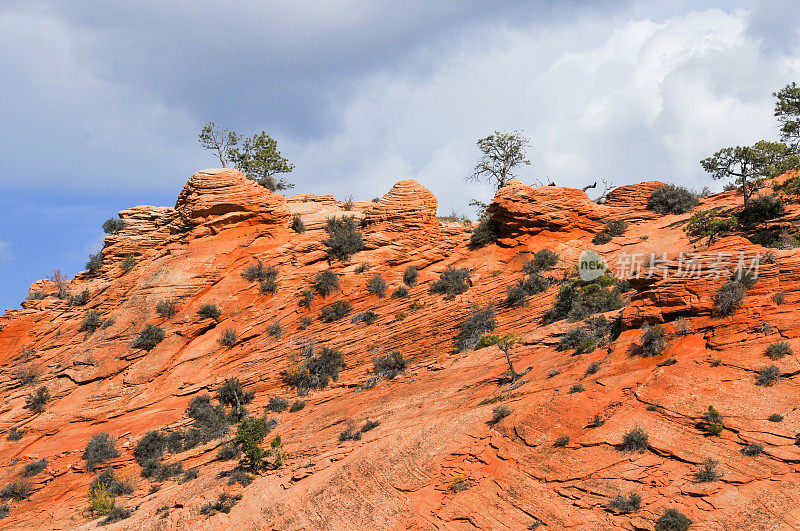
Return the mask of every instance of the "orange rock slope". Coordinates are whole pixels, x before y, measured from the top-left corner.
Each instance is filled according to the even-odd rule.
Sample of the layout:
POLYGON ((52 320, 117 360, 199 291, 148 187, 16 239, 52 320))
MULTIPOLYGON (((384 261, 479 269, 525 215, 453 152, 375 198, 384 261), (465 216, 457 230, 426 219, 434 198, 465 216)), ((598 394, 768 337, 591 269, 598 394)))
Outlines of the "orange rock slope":
MULTIPOLYGON (((125 228, 106 238, 102 265, 96 274, 82 273, 60 286, 46 279, 30 288, 42 294, 0 317, 0 484, 21 480, 26 464, 46 457, 48 468, 28 479, 32 492, 23 500, 7 499, 10 511, 0 524, 9 529, 93 528, 101 520, 88 512, 88 487, 96 472, 86 470, 82 453, 91 436, 105 431, 117 440, 120 456, 104 464, 135 483, 134 493, 117 497, 116 504, 134 512, 109 528, 142 529, 617 529, 652 529, 665 508, 675 508, 693 520, 693 529, 800 529, 800 475, 798 359, 792 354, 775 361, 764 358, 765 347, 779 339, 800 348, 796 320, 800 274, 797 250, 772 250, 740 308, 726 318, 713 315, 713 295, 725 280, 721 276, 681 277, 688 256, 710 268, 718 253, 766 253, 740 236, 728 236, 710 244, 688 238, 681 229, 691 214, 660 216, 646 210, 647 199, 660 182, 620 188, 599 206, 578 190, 553 187, 531 188, 515 180, 498 192, 490 208, 500 236, 497 242, 476 250, 469 247, 470 227, 437 221, 435 196, 414 180, 399 181, 379 202, 342 203, 329 196, 282 196, 265 190, 233 170, 204 170, 190 177, 174 208, 140 206, 119 212, 125 228), (271 396, 297 398, 279 376, 296 362, 301 344, 313 339, 317 345, 340 348, 346 364, 337 381, 304 397, 305 409, 273 413, 288 458, 280 469, 260 472, 249 486, 229 485, 226 475, 237 463, 217 459, 217 451, 231 436, 164 457, 198 473, 194 480, 155 482, 142 478, 131 450, 148 430, 178 431, 190 423, 184 411, 192 397, 214 392, 226 378, 237 377, 255 397, 248 411, 260 416, 271 396), (614 266, 626 267, 631 256, 667 255, 654 274, 631 280, 625 308, 605 315, 620 318, 622 333, 614 340, 584 355, 555 349, 571 322, 542 323, 564 277, 572 274, 580 251, 594 247, 614 266), (522 380, 509 382, 505 354, 495 346, 454 354, 452 340, 475 306, 495 305, 498 334, 515 334, 522 339, 509 353, 522 380), (518 308, 505 304, 507 287, 522 277, 522 263, 545 247, 560 253, 553 286, 518 308), (365 248, 346 262, 327 262, 325 223, 329 216, 360 219, 365 248), (428 290, 449 265, 471 270, 471 288, 450 300, 428 290), (367 386, 374 356, 399 351, 411 361, 405 374, 367 386), (316 272, 328 269, 340 274, 341 289, 305 308, 297 304, 316 272), (644 323, 666 323, 667 345, 662 355, 632 356, 644 323), (240 273, 258 261, 278 267, 277 292, 264 294, 240 273), (147 323, 163 327, 166 338, 149 352, 130 345, 147 323), (590 242, 610 218, 629 221, 627 232, 598 247, 590 242), (320 307, 339 299, 351 302, 354 313, 329 324, 319 319, 320 307), (644 452, 621 452, 622 436, 637 425, 647 433, 649 446, 644 452), (626 515, 608 507, 610 499, 619 494, 639 493, 642 508, 626 515), (242 498, 228 513, 201 514, 201 508, 224 492, 242 498), (710 437, 700 428, 709 404, 723 414, 725 431, 710 437), (779 366, 783 378, 772 387, 755 386, 756 371, 767 363, 779 366), (390 297, 410 265, 419 269, 419 279, 407 298, 390 297), (52 396, 41 414, 24 408, 27 395, 45 385, 52 396), (717 459, 720 480, 698 484, 693 476, 707 458, 717 459), (370 419, 380 423, 358 440, 339 442, 341 431, 370 419), (377 272, 389 282, 389 293, 382 299, 366 289, 368 279, 377 272), (98 311, 104 325, 90 335, 79 330, 88 311, 98 311), (179 309, 172 318, 158 317, 156 303, 172 298, 179 309), (57 290, 90 294, 85 306, 71 306, 57 290), (209 302, 220 306, 219 319, 200 318, 198 308, 209 302), (352 322, 351 316, 370 309, 379 315, 374 323, 352 322), (239 342, 228 348, 218 342, 225 329, 234 329, 239 342), (751 442, 763 445, 763 454, 749 457, 740 451, 751 442), (511 413, 492 426, 487 424, 498 405, 511 413), (290 230, 296 214, 306 223, 304 234, 290 230), (12 428, 23 435, 18 441, 6 438, 12 428), (781 305, 771 296, 778 290, 786 295, 781 305)), ((701 199, 700 208, 736 209, 740 199, 730 192, 701 199)), ((797 209, 789 208, 784 220, 797 219, 797 209)))

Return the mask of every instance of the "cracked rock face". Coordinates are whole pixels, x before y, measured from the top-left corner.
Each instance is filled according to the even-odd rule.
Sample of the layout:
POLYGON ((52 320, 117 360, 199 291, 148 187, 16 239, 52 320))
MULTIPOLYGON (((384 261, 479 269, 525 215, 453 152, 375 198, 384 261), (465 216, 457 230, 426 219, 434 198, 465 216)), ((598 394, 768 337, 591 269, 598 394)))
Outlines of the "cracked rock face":
MULTIPOLYGON (((515 180, 496 194, 491 209, 501 240, 477 250, 468 247, 471 228, 437 223, 435 197, 415 180, 398 182, 379 202, 352 202, 307 194, 285 197, 262 189, 233 170, 204 170, 191 177, 174 208, 139 206, 120 212, 126 227, 106 239, 101 269, 59 283, 42 279, 30 288, 43 294, 0 316, 0 486, 20 480, 27 463, 47 458, 47 468, 27 479, 32 493, 24 500, 7 500, 11 510, 1 526, 13 529, 89 529, 98 521, 88 513, 88 488, 97 471, 86 470, 82 452, 91 436, 104 431, 115 439, 120 456, 101 465, 133 481, 133 493, 117 496, 116 504, 134 511, 116 527, 134 529, 525 529, 539 520, 549 529, 652 529, 665 508, 673 506, 706 529, 793 529, 800 520, 800 446, 794 445, 800 422, 797 362, 793 353, 773 360, 764 355, 768 346, 780 340, 799 350, 800 249, 774 250, 737 310, 724 318, 714 313, 714 296, 726 278, 679 278, 681 252, 710 266, 716 253, 767 252, 735 233, 710 242, 688 238, 682 229, 691 214, 658 217, 643 209, 653 182, 622 188, 598 206, 579 190, 553 187, 533 188, 515 180), (264 446, 279 433, 288 457, 281 468, 261 471, 247 487, 227 480, 238 461, 218 459, 218 451, 232 435, 164 456, 163 462, 198 471, 196 479, 153 482, 141 477, 132 450, 149 430, 176 432, 188 428, 187 403, 234 376, 254 395, 248 413, 278 419, 264 446), (581 250, 598 249, 612 267, 630 255, 668 254, 653 276, 630 280, 634 289, 623 293, 625 307, 603 315, 618 326, 618 337, 597 342, 584 354, 557 348, 565 333, 581 324, 565 320, 543 324, 564 276, 572 274, 581 250), (301 398, 284 384, 281 372, 296 367, 305 343, 341 350, 345 364, 336 381, 301 398), (495 305, 496 334, 520 337, 508 353, 520 380, 510 382, 506 354, 495 345, 455 354, 454 337, 476 306, 495 305), (506 304, 507 288, 523 278, 522 265, 545 247, 560 254, 548 290, 527 297, 524 307, 506 304), (347 262, 325 260, 326 218, 347 215, 361 220, 365 247, 347 262), (429 291, 431 284, 450 266, 469 269, 471 287, 450 300, 429 291), (297 304, 316 274, 329 269, 338 274, 340 287, 304 307, 297 304), (397 350, 410 361, 405 373, 375 381, 373 359, 397 350), (666 331, 662 353, 646 357, 635 354, 642 341, 641 323, 662 324, 666 331), (276 289, 264 291, 241 273, 260 262, 277 268, 276 289), (629 221, 627 231, 598 246, 590 242, 610 218, 629 221), (165 337, 148 351, 131 346, 147 324, 161 327, 165 337), (202 514, 200 509, 223 493, 243 497, 228 513, 202 514), (608 506, 617 494, 640 494, 642 507, 628 515, 608 506), (321 321, 321 308, 346 299, 354 309, 341 320, 321 321), (714 437, 703 430, 704 415, 712 404, 723 417, 724 430, 714 437), (717 460, 721 479, 699 484, 694 475, 708 457, 717 460), (44 385, 52 395, 41 414, 25 408, 26 398, 44 385), (274 412, 266 408, 273 396, 306 401, 303 409, 274 412), (642 451, 623 451, 626 434, 638 426, 648 437, 642 451), (755 385, 757 372, 765 365, 775 365, 780 378, 770 386, 755 385), (418 269, 418 279, 405 296, 394 296, 409 265, 418 269), (346 428, 358 430, 369 420, 380 423, 356 440, 338 440, 346 428), (383 299, 366 287, 376 273, 388 283, 383 299), (201 304, 216 303, 221 313, 217 319, 198 315, 201 304), (293 214, 299 215, 308 229, 299 235, 289 228, 293 214), (763 444, 763 454, 748 457, 740 451, 746 444, 763 444), (156 306, 167 299, 174 302, 174 315, 158 314, 156 306), (90 293, 83 306, 55 295, 90 293), (236 343, 224 347, 219 340, 228 328, 236 333, 236 343), (378 315, 371 324, 353 317, 369 310, 378 315), (84 327, 91 312, 100 320, 92 331, 84 327), (509 411, 494 423, 498 406, 509 411), (21 438, 8 439, 12 427, 21 438)), ((727 193, 703 198, 699 209, 736 210, 742 197, 727 193)), ((791 204, 775 226, 795 225, 800 209, 791 204)))

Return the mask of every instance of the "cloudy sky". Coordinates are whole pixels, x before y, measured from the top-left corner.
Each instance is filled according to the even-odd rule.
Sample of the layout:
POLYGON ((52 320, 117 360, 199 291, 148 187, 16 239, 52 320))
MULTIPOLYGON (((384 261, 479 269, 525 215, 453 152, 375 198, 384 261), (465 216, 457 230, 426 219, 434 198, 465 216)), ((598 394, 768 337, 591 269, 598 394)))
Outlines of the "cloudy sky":
POLYGON ((267 2, 174 0, 110 1, 106 0, 0 1, 0 187, 0 308, 18 307, 30 283, 58 268, 71 275, 83 268, 88 254, 101 248, 101 223, 121 209, 138 204, 172 205, 186 179, 197 169, 215 166, 214 158, 197 144, 197 132, 209 120, 249 135, 264 129, 278 140, 281 151, 295 163, 295 192, 329 193, 365 199, 383 194, 398 179, 414 177, 438 195, 441 213, 468 212, 469 198, 489 199, 490 188, 462 184, 476 160, 475 140, 495 130, 520 130, 531 138, 530 166, 520 172, 526 182, 551 179, 558 184, 579 187, 604 177, 617 185, 651 179, 716 189, 697 162, 720 147, 776 137, 771 93, 800 76, 800 6, 791 0, 631 2, 464 1, 460 0, 267 2))

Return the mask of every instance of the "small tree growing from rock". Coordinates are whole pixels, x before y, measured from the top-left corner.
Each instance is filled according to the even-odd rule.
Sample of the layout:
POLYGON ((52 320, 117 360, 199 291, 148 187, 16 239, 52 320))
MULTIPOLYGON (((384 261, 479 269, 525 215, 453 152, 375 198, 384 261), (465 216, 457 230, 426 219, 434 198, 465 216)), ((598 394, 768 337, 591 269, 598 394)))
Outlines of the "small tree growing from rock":
POLYGON ((478 140, 477 145, 482 154, 471 175, 467 177, 467 181, 479 182, 484 180, 493 184, 496 189, 504 187, 513 176, 513 170, 520 165, 530 165, 530 161, 526 157, 525 151, 529 144, 529 139, 518 132, 496 132, 478 140))

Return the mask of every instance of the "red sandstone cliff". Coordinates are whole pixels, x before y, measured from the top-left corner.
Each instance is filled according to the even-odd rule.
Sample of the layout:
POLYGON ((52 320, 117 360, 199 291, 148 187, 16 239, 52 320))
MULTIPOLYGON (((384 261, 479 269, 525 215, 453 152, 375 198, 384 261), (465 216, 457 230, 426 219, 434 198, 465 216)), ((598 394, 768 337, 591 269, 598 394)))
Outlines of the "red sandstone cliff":
MULTIPOLYGON (((134 513, 110 528, 144 529, 524 529, 539 521, 544 529, 650 529, 666 507, 676 507, 695 522, 693 529, 794 529, 800 527, 800 472, 798 360, 793 354, 775 361, 784 378, 771 388, 754 385, 754 374, 765 363, 764 348, 779 338, 799 348, 797 319, 800 250, 774 250, 741 307, 727 318, 713 315, 713 294, 724 280, 674 278, 680 252, 766 252, 735 234, 706 246, 681 230, 690 214, 659 216, 646 210, 647 199, 659 182, 621 187, 599 206, 578 190, 554 187, 532 188, 515 180, 497 193, 490 210, 501 234, 496 244, 472 250, 467 228, 439 225, 435 197, 415 180, 399 181, 380 201, 346 205, 329 196, 283 196, 266 191, 232 170, 204 170, 190 177, 174 208, 140 206, 119 212, 126 228, 106 239, 103 264, 97 274, 82 273, 65 286, 73 293, 90 290, 86 306, 70 306, 49 280, 31 288, 48 294, 0 317, 0 431, 21 431, 21 440, 0 439, 0 485, 18 480, 26 463, 46 457, 48 468, 31 478, 32 492, 25 500, 12 501, 3 528, 73 529, 94 527, 99 521, 87 513, 87 488, 95 474, 85 469, 82 452, 92 434, 107 432, 117 439, 121 455, 109 463, 119 476, 134 478, 135 491, 116 500, 134 513), (255 398, 248 410, 260 415, 271 396, 296 397, 279 378, 296 357, 298 342, 308 339, 343 351, 346 365, 337 381, 306 396, 304 410, 273 414, 288 457, 281 469, 260 473, 249 486, 230 485, 223 475, 237 463, 216 459, 222 439, 165 457, 199 473, 185 484, 167 479, 157 491, 140 475, 131 450, 148 430, 177 430, 189 422, 184 413, 191 397, 213 392, 225 378, 238 377, 255 398), (504 305, 507 286, 521 277, 522 263, 544 247, 561 254, 554 279, 571 271, 581 250, 595 247, 613 264, 623 253, 669 253, 666 276, 635 280, 621 315, 622 333, 609 344, 583 355, 554 349, 571 322, 541 323, 559 288, 532 296, 524 308, 504 305), (504 353, 495 347, 454 354, 451 341, 473 306, 494 303, 499 334, 516 333, 523 341, 511 353, 522 380, 510 385, 504 353), (353 214, 362 224, 364 248, 345 263, 326 261, 325 219, 353 214), (411 360, 406 374, 366 389, 374 355, 398 350, 411 360), (450 301, 429 292, 429 285, 450 265, 471 269, 471 288, 450 301), (632 356, 629 349, 641 339, 640 323, 665 323, 670 334, 664 354, 652 357, 632 356), (330 268, 340 274, 341 290, 302 309, 297 300, 316 272, 330 268), (395 290, 409 264, 419 269, 419 281, 407 298, 378 297, 365 289, 370 276, 379 272, 395 290), (357 312, 372 310, 379 315, 374 324, 318 320, 321 305, 346 298, 357 312), (277 293, 265 294, 240 274, 257 260, 279 268, 277 293), (639 454, 619 451, 623 434, 638 424, 649 434, 649 449, 639 454), (599 247, 589 243, 607 219, 623 219, 631 223, 626 233, 599 247), (162 326, 166 338, 149 352, 130 345, 147 323, 162 326), (243 496, 228 514, 201 515, 200 508, 223 492, 243 496), (642 495, 642 509, 625 515, 608 508, 609 498, 630 491, 642 495), (723 413, 726 430, 710 438, 697 425, 710 404, 723 413), (52 396, 44 412, 35 414, 24 408, 26 395, 45 384, 52 396), (381 423, 357 441, 338 441, 348 422, 363 423, 367 418, 381 423), (718 460, 721 480, 696 484, 692 475, 708 457, 718 460), (90 335, 79 330, 87 311, 98 311, 105 325, 90 335), (159 317, 154 308, 161 299, 175 299, 179 310, 173 318, 159 317), (199 305, 214 302, 223 310, 218 320, 199 318, 199 305), (493 426, 486 425, 496 405, 506 405, 511 414, 493 426), (231 327, 240 339, 232 348, 219 345, 220 335, 231 327), (763 444, 764 454, 753 457, 739 451, 747 443, 763 444), (672 333, 677 317, 687 318, 692 328, 684 335, 672 333), (299 235, 289 228, 298 213, 309 230, 299 235), (31 386, 20 379, 21 368, 39 380, 31 386), (786 294, 782 305, 771 297, 778 290, 786 294), (280 338, 267 331, 276 322, 281 328, 280 338), (596 374, 586 374, 591 362, 601 363, 596 374), (136 265, 127 272, 122 263, 132 256, 136 265), (552 444, 561 436, 570 436, 563 448, 552 444), (569 392, 579 382, 585 391, 569 392), (777 412, 783 422, 767 420, 777 412)), ((700 208, 734 209, 740 199, 729 193, 704 198, 700 208)), ((796 220, 798 207, 790 207, 784 220, 796 220)))

